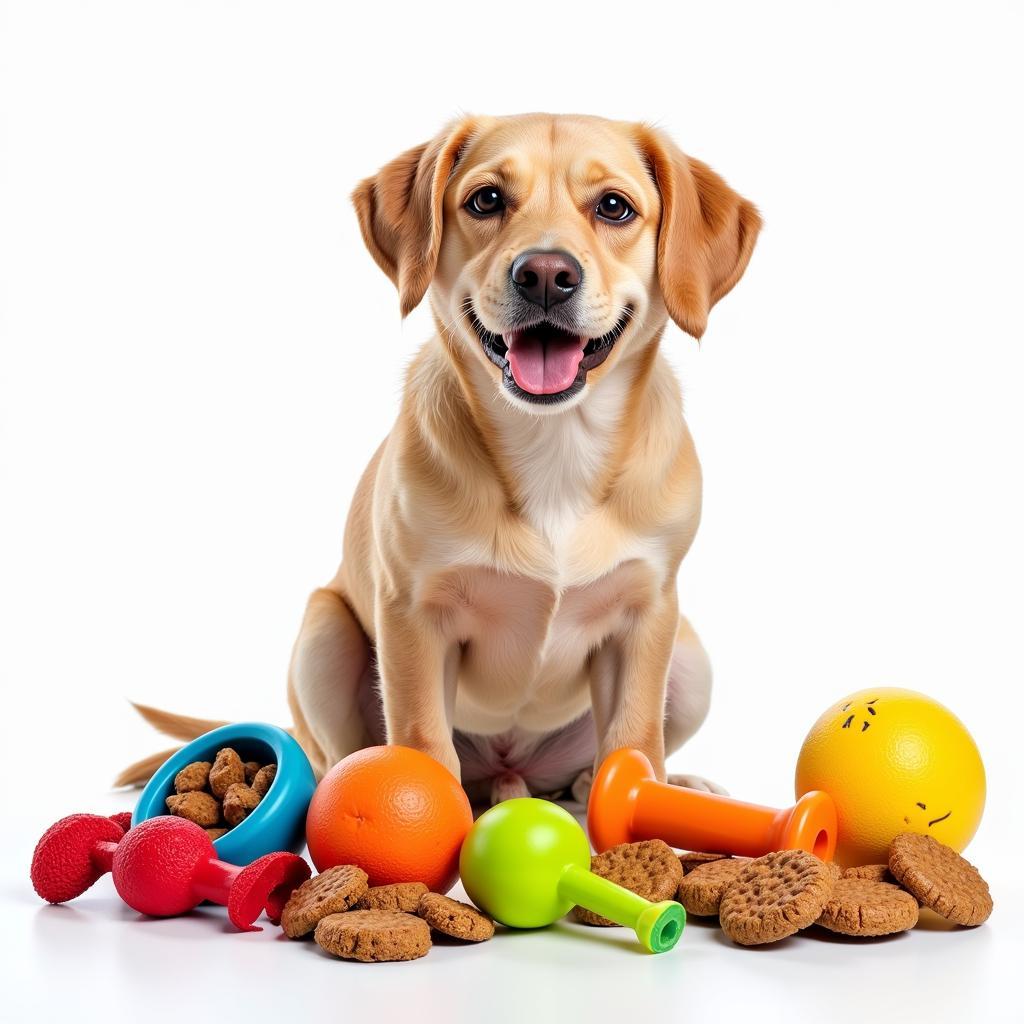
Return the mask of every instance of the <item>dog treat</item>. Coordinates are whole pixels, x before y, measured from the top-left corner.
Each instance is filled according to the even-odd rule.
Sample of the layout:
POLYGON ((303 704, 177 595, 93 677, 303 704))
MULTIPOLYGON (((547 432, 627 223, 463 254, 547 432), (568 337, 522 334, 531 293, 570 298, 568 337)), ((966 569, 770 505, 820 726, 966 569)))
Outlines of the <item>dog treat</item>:
POLYGON ((199 792, 187 792, 165 798, 166 806, 171 814, 187 819, 205 828, 217 826, 221 818, 221 806, 209 793, 199 792))
POLYGON ((245 768, 237 752, 231 748, 222 748, 217 754, 209 774, 209 787, 214 796, 222 799, 230 786, 236 783, 245 783, 245 768))
POLYGON ((203 761, 191 763, 176 774, 174 781, 175 794, 197 791, 201 791, 206 788, 212 763, 203 761))
MULTIPOLYGON (((675 899, 676 893, 683 876, 683 870, 678 857, 666 843, 658 839, 621 844, 591 858, 591 869, 594 873, 636 893, 653 902, 675 899)), ((577 905, 572 912, 577 920, 587 925, 606 927, 615 926, 615 922, 577 905)))
POLYGON ((433 929, 454 938, 470 942, 478 942, 490 939, 494 934, 494 924, 492 919, 471 905, 450 898, 441 894, 429 892, 421 897, 417 910, 418 915, 433 929))
POLYGON ((354 865, 337 865, 307 880, 292 893, 282 913, 281 925, 286 935, 293 939, 302 937, 313 931, 319 921, 329 916, 348 911, 366 894, 368 877, 363 870, 354 865))
POLYGON ((264 797, 269 790, 276 775, 276 764, 269 764, 259 769, 255 775, 251 784, 253 789, 260 798, 264 797))
POLYGON ((868 937, 892 934, 913 928, 918 920, 918 904, 914 897, 897 886, 883 881, 860 877, 842 877, 836 882, 817 924, 831 931, 847 935, 868 937))
POLYGON ((205 830, 211 841, 215 841, 230 831, 230 828, 220 827, 214 828, 206 828, 205 830))
POLYGON ((369 888, 364 896, 354 905, 353 909, 366 909, 416 913, 421 898, 429 892, 428 887, 422 882, 410 882, 406 883, 396 883, 369 888))
POLYGON ((928 836, 903 832, 892 840, 889 851, 889 869, 901 885, 922 904, 951 921, 964 926, 977 926, 986 921, 994 907, 988 884, 973 865, 949 847, 928 836))
POLYGON ((315 941, 327 952, 337 957, 368 962, 403 961, 425 956, 431 947, 430 928, 426 921, 416 916, 398 912, 374 910, 354 910, 346 913, 334 913, 322 918, 315 926, 315 941))
POLYGON ((230 826, 237 826, 260 802, 260 795, 244 783, 233 783, 224 794, 223 803, 223 816, 230 826))
POLYGON ((217 754, 214 763, 199 761, 188 764, 177 773, 174 780, 175 795, 165 800, 170 813, 187 818, 207 829, 214 841, 240 823, 254 810, 269 789, 276 774, 276 763, 262 765, 257 761, 244 762, 233 748, 222 748, 217 754), (251 786, 245 781, 251 779, 251 786))
POLYGON ((725 854, 701 852, 684 852, 679 854, 679 859, 684 875, 703 864, 730 858, 731 854, 725 854))
POLYGON ((718 916, 723 893, 750 861, 745 858, 727 858, 706 862, 696 866, 684 876, 678 887, 677 898, 688 913, 697 916, 718 916))
POLYGON ((733 941, 742 945, 755 945, 776 941, 791 935, 815 922, 820 916, 833 891, 835 877, 828 865, 811 854, 797 849, 766 854, 747 863, 724 893, 720 907, 720 922, 724 932, 733 941))
POLYGON ((895 878, 889 870, 888 864, 872 864, 846 868, 842 873, 842 879, 863 879, 892 884, 896 884, 895 878))

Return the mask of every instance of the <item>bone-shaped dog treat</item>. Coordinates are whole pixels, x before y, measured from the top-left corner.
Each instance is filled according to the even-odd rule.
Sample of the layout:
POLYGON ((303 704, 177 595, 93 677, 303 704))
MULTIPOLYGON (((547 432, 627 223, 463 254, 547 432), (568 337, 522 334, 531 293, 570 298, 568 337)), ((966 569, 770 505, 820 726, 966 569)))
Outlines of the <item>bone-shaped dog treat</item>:
POLYGON ((658 782, 650 761, 639 750, 623 748, 606 757, 593 781, 588 806, 588 832, 598 853, 618 844, 657 838, 676 848, 757 857, 776 850, 801 849, 830 861, 836 846, 837 816, 833 799, 822 791, 807 792, 793 807, 777 809, 747 803, 722 796, 658 782))
POLYGON ((291 892, 311 875, 310 867, 301 857, 285 852, 271 853, 242 868, 216 859, 213 844, 203 829, 189 821, 168 815, 148 819, 125 833, 119 821, 90 814, 75 814, 59 820, 46 831, 37 844, 31 866, 31 878, 37 893, 49 903, 62 903, 84 893, 102 875, 111 871, 117 893, 131 908, 150 916, 172 916, 184 913, 206 900, 227 906, 230 921, 241 930, 260 930, 252 925, 262 911, 276 924, 291 892))

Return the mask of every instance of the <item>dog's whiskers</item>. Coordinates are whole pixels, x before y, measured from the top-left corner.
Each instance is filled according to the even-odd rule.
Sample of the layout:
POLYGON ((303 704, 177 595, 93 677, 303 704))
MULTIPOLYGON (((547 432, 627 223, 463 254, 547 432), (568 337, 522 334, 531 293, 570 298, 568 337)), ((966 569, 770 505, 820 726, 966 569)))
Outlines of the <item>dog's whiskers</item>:
POLYGON ((471 313, 471 299, 467 296, 460 304, 460 308, 450 320, 442 321, 442 331, 453 344, 456 338, 456 327, 460 319, 464 316, 468 318, 471 313))

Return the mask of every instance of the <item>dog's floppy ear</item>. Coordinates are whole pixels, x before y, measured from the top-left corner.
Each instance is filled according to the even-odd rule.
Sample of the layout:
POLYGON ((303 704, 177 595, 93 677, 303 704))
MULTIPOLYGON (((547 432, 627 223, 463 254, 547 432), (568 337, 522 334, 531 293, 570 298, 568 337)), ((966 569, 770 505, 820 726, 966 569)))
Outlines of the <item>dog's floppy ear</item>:
POLYGON ((442 210, 445 187, 462 150, 475 126, 472 118, 463 118, 449 123, 432 141, 407 150, 384 166, 377 174, 362 180, 352 194, 364 242, 377 263, 398 288, 402 318, 406 317, 422 300, 435 271, 442 235, 442 210))
POLYGON ((698 340, 705 331, 710 308, 736 284, 746 268, 762 223, 756 207, 729 187, 723 179, 704 163, 687 156, 660 130, 641 123, 638 139, 660 194, 662 207, 657 244, 657 275, 666 308, 677 325, 698 340))

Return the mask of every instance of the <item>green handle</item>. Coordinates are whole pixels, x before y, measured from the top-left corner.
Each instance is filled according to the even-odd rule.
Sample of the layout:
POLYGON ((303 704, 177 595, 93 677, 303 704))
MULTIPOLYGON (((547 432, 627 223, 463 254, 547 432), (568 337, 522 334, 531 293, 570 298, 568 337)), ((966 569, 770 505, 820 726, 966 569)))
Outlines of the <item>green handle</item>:
POLYGON ((568 864, 558 880, 558 894, 568 900, 617 923, 634 929, 641 944, 650 951, 657 953, 672 949, 681 937, 685 923, 685 911, 679 903, 672 901, 653 903, 627 889, 576 865, 568 864))

